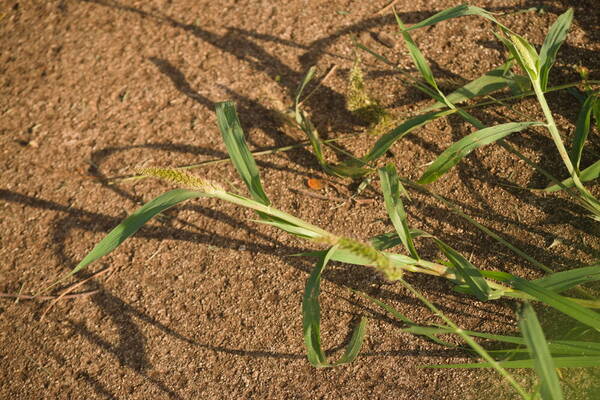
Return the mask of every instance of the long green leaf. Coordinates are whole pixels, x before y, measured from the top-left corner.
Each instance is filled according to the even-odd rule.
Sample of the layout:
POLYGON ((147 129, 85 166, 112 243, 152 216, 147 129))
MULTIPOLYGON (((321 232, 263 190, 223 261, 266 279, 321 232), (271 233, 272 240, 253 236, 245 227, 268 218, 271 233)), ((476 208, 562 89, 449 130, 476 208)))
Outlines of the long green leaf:
POLYGON ((513 276, 510 280, 510 284, 516 289, 525 292, 538 300, 591 327, 600 330, 600 314, 584 307, 565 297, 534 283, 518 277, 513 276))
POLYGON ((391 163, 384 168, 379 169, 379 173, 384 199, 386 209, 388 213, 389 217, 405 247, 414 259, 420 259, 415 247, 408 224, 407 217, 401 198, 401 193, 406 193, 406 191, 400 182, 395 168, 391 163))
POLYGON ((446 9, 406 29, 408 31, 432 25, 442 21, 454 18, 471 15, 475 15, 483 17, 494 22, 500 26, 506 28, 495 19, 492 14, 481 8, 467 5, 460 5, 458 6, 446 9))
POLYGON ((231 102, 221 102, 216 105, 217 122, 229 155, 236 169, 250 192, 253 199, 267 205, 271 204, 264 190, 261 182, 258 168, 244 138, 244 133, 236 112, 235 105, 231 102))
POLYGON ((491 293, 491 289, 482 275, 481 272, 459 253, 438 239, 434 239, 437 245, 446 256, 454 268, 458 276, 462 278, 479 300, 484 301, 488 300, 491 293))
POLYGON ((570 155, 571 161, 578 170, 585 142, 587 138, 590 129, 591 115, 596 102, 598 102, 598 97, 591 95, 586 98, 578 115, 573 143, 571 148, 570 155))
POLYGON ((124 220, 108 234, 105 238, 101 240, 67 276, 72 275, 85 268, 98 259, 106 255, 112 251, 141 228, 146 222, 156 215, 177 204, 189 199, 203 197, 208 195, 202 192, 182 189, 176 189, 163 194, 152 200, 144 205, 124 220))
POLYGON ((558 272, 533 281, 535 284, 558 293, 569 289, 583 283, 596 281, 600 280, 600 264, 596 264, 591 266, 579 268, 571 270, 558 272))
MULTIPOLYGON (((483 96, 505 88, 516 83, 514 77, 507 76, 507 69, 513 64, 513 60, 508 62, 467 83, 463 86, 446 96, 447 100, 453 104, 458 104, 472 98, 483 96)), ((442 101, 438 101, 422 111, 426 112, 439 109, 447 105, 442 101)))
POLYGON ((300 97, 301 97, 303 91, 306 86, 314 76, 317 67, 313 66, 311 67, 310 67, 301 84, 298 88, 295 97, 295 107, 296 113, 298 112, 299 108, 300 97))
POLYGON ((453 144, 448 148, 429 166, 417 183, 424 184, 430 183, 436 180, 454 166, 459 163, 461 159, 477 148, 490 144, 512 133, 520 131, 532 126, 542 124, 539 122, 511 122, 479 130, 461 139, 453 144))
MULTIPOLYGON (((588 182, 597 179, 600 175, 600 159, 588 167, 581 171, 579 177, 582 182, 588 182)), ((560 185, 556 184, 543 189, 547 192, 553 192, 558 191, 563 189, 560 185)), ((573 178, 567 178, 560 183, 565 187, 570 188, 574 186, 573 178)))
POLYGON ((415 65, 419 71, 426 82, 432 87, 438 91, 438 87, 430 67, 427 61, 420 50, 415 43, 406 29, 403 23, 395 11, 394 12, 395 18, 407 47, 415 65))
POLYGON ((439 111, 420 115, 405 121, 397 127, 379 138, 369 153, 362 158, 363 161, 368 162, 372 162, 380 157, 398 140, 415 129, 420 127, 427 123, 436 119, 453 113, 453 110, 446 110, 444 111, 439 111))
POLYGON ((534 367, 540 380, 542 400, 559 400, 563 399, 562 392, 551 354, 550 354, 542 328, 534 311, 530 304, 526 302, 523 308, 519 314, 519 326, 524 337, 531 356, 534 360, 534 367))
POLYGON ((311 364, 316 367, 329 367, 343 364, 351 362, 357 356, 363 341, 366 330, 367 319, 362 317, 361 321, 354 331, 351 339, 342 357, 334 364, 328 363, 324 351, 322 350, 320 334, 320 307, 319 300, 321 275, 332 255, 336 250, 335 246, 325 252, 321 252, 321 256, 315 267, 311 273, 307 281, 302 305, 304 341, 307 351, 307 356, 311 364))
POLYGON ((549 72, 553 65, 558 51, 565 39, 573 18, 573 9, 569 8, 566 12, 559 16, 553 25, 551 26, 540 51, 540 62, 541 66, 540 75, 540 82, 542 90, 546 90, 548 81, 549 72))
MULTIPOLYGON (((596 367, 600 366, 600 356, 581 356, 577 357, 554 357, 553 359, 555 368, 583 368, 596 367)), ((534 359, 527 359, 529 360, 499 361, 498 363, 501 367, 508 368, 534 368, 534 359)), ((422 367, 429 368, 489 368, 492 366, 488 363, 468 363, 466 364, 427 365, 422 367)))

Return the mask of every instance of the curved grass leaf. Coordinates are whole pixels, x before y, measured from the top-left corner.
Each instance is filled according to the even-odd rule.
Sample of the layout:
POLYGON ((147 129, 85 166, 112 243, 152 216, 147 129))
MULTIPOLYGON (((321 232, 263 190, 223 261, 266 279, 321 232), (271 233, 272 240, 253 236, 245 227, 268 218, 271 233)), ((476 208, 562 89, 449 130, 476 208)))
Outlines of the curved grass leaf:
POLYGON ((406 29, 408 31, 432 25, 445 20, 464 16, 475 15, 483 17, 493 22, 506 29, 508 29, 498 22, 488 11, 478 7, 466 5, 460 5, 442 11, 406 29))
POLYGON ((141 228, 146 222, 156 215, 177 204, 189 199, 203 197, 208 195, 202 192, 183 189, 176 189, 163 194, 152 200, 144 205, 124 220, 116 227, 103 239, 99 242, 69 274, 62 279, 72 275, 85 268, 98 259, 106 255, 112 251, 141 228))
POLYGON ((453 113, 453 110, 444 110, 420 115, 412 118, 404 122, 389 132, 379 138, 369 153, 361 159, 365 162, 371 162, 377 159, 387 152, 388 149, 398 140, 415 129, 420 127, 427 123, 436 119, 453 113))
POLYGON ((570 155, 571 160, 575 168, 579 169, 580 162, 585 142, 587 138, 590 128, 591 117, 592 111, 598 101, 598 97, 591 95, 586 98, 578 115, 573 143, 571 148, 570 155))
POLYGON ((534 81, 539 80, 540 75, 540 59, 538 54, 533 45, 523 37, 517 34, 512 33, 509 35, 512 45, 509 49, 514 57, 516 58, 520 65, 528 74, 531 80, 534 81))
POLYGON ((315 267, 311 273, 307 281, 302 305, 304 341, 307 351, 307 356, 311 364, 316 367, 331 367, 351 362, 357 356, 363 341, 366 330, 367 319, 363 317, 361 321, 354 331, 350 341, 346 348, 345 352, 339 360, 332 364, 327 362, 326 356, 321 346, 320 329, 320 306, 318 298, 320 293, 320 285, 321 275, 332 255, 336 250, 335 246, 325 252, 321 252, 321 256, 315 267))
POLYGON ((541 395, 544 400, 559 400, 563 399, 562 392, 551 354, 550 354, 542 328, 534 311, 530 304, 526 302, 523 308, 519 314, 519 326, 530 353, 534 361, 534 367, 540 380, 541 387, 540 391, 541 395))
POLYGON ((600 330, 600 314, 582 306, 571 300, 537 284, 515 276, 510 276, 509 282, 515 289, 523 291, 536 299, 577 320, 597 330, 600 330))
POLYGON ((221 102, 216 104, 216 111, 218 126, 220 130, 229 155, 236 169, 242 178, 248 189, 253 199, 269 206, 270 202, 263 188, 257 166, 244 138, 244 133, 237 115, 234 103, 230 102, 221 102))
POLYGON ((420 50, 412 39, 410 35, 407 31, 403 23, 395 11, 394 12, 395 18, 407 47, 415 65, 419 71, 426 82, 432 87, 438 91, 438 87, 430 67, 427 61, 420 50))
POLYGON ((406 190, 399 181, 395 167, 391 164, 389 164, 384 168, 379 169, 379 172, 386 210, 403 244, 412 257, 418 260, 420 258, 415 247, 408 224, 407 217, 401 198, 401 194, 406 194, 406 190))
POLYGON ((295 100, 295 104, 294 102, 296 113, 297 113, 299 109, 300 98, 305 87, 310 81, 313 78, 316 71, 316 66, 311 66, 313 67, 310 67, 301 84, 298 88, 296 93, 295 100))
POLYGON ((579 268, 571 270, 554 273, 545 277, 532 281, 536 284, 546 289, 559 293, 581 284, 600 280, 600 264, 596 264, 591 266, 579 268))
POLYGON ((569 8, 566 12, 559 16, 555 22, 550 28, 540 51, 540 62, 541 66, 540 71, 540 82, 542 90, 546 90, 548 81, 549 72, 555 60, 558 51, 565 39, 573 18, 573 9, 569 8))
POLYGON ((417 183, 424 184, 430 183, 436 180, 454 166, 459 163, 461 159, 475 149, 494 142, 507 136, 512 133, 520 131, 535 125, 543 124, 539 122, 511 122, 479 130, 461 139, 453 144, 442 153, 427 169, 417 183))
POLYGON ((488 284, 483 277, 480 271, 459 253, 438 239, 434 239, 438 246, 451 263, 459 277, 461 277, 479 300, 484 301, 488 300, 492 291, 488 284))
MULTIPOLYGON (((507 76, 507 71, 514 62, 511 60, 504 64, 469 82, 446 96, 446 99, 453 104, 458 104, 472 98, 483 96, 505 88, 512 85, 518 85, 515 81, 515 77, 507 76)), ((445 107, 446 103, 438 101, 422 111, 426 112, 439 109, 445 107)))
MULTIPOLYGON (((600 159, 588 167, 581 171, 579 177, 582 182, 588 182, 597 179, 600 175, 600 159)), ((567 178, 560 183, 565 187, 568 188, 574 187, 574 183, 572 178, 567 178)), ((560 185, 556 184, 543 189, 547 192, 553 192, 558 191, 563 189, 560 185)))

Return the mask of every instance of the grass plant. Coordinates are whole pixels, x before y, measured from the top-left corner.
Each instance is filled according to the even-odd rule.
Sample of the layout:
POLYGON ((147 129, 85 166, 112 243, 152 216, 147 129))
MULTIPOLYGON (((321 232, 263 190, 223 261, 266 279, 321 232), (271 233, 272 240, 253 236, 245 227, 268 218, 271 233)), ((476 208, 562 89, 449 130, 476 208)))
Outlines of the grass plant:
MULTIPOLYGON (((310 242, 317 249, 301 255, 318 259, 307 281, 302 306, 304 339, 309 362, 316 367, 331 367, 353 361, 359 353, 367 328, 366 317, 359 322, 342 357, 334 362, 328 361, 322 347, 320 335, 320 277, 331 260, 374 268, 387 279, 403 285, 440 319, 440 323, 427 326, 417 324, 392 307, 363 293, 359 294, 404 323, 406 332, 423 336, 444 346, 455 346, 440 339, 439 335, 456 334, 482 362, 454 365, 429 366, 445 368, 494 368, 522 398, 563 399, 557 368, 600 366, 600 342, 592 340, 547 339, 531 303, 547 306, 570 317, 574 324, 596 332, 600 330, 600 300, 581 285, 600 280, 600 263, 559 272, 554 271, 467 215, 442 196, 436 194, 425 186, 443 176, 475 149, 496 143, 521 158, 550 179, 546 192, 565 191, 595 220, 600 220, 600 203, 585 186, 585 182, 596 179, 600 173, 600 160, 581 170, 581 158, 593 118, 600 122, 600 102, 598 92, 591 89, 594 82, 587 81, 587 89, 570 149, 565 145, 545 96, 552 89, 548 85, 549 73, 573 18, 572 9, 561 15, 552 26, 539 53, 528 41, 499 22, 494 15, 480 8, 463 5, 445 10, 407 28, 396 14, 398 27, 421 78, 402 77, 435 101, 420 114, 406 119, 378 138, 370 151, 362 157, 351 155, 345 163, 331 164, 325 159, 322 149, 324 142, 301 105, 302 92, 315 74, 315 68, 310 69, 297 91, 293 112, 296 126, 306 133, 316 159, 327 174, 358 179, 379 179, 386 209, 395 230, 374 237, 366 243, 337 235, 276 208, 271 202, 262 185, 259 171, 244 138, 244 133, 232 102, 219 103, 216 108, 218 124, 232 162, 248 189, 249 197, 228 192, 220 185, 187 172, 186 168, 147 168, 139 171, 139 176, 158 178, 182 187, 165 193, 147 203, 127 218, 106 236, 65 278, 71 276, 112 251, 154 216, 179 203, 196 198, 211 197, 253 210, 258 214, 257 222, 273 226, 310 242), (511 55, 507 62, 447 95, 440 90, 427 61, 410 35, 411 31, 450 19, 474 14, 492 21, 498 29, 496 35, 511 55), (408 189, 431 195, 474 226, 546 273, 543 278, 527 280, 513 274, 479 268, 448 244, 430 233, 410 228, 403 200, 409 197, 408 189), (458 292, 486 301, 507 297, 519 300, 522 305, 517 315, 522 336, 508 336, 463 330, 407 281, 407 275, 415 273, 436 276, 450 281, 458 292), (431 163, 417 182, 399 176, 393 164, 377 167, 378 160, 398 140, 429 122, 455 113, 478 130, 452 144, 431 163), (468 112, 470 108, 499 103, 490 94, 506 89, 514 92, 504 101, 533 95, 538 99, 545 121, 509 121, 489 127, 468 112), (567 174, 566 178, 554 177, 501 139, 534 127, 545 129, 553 141, 567 174), (523 388, 508 368, 533 368, 539 377, 539 386, 523 388), (422 240, 432 240, 446 257, 444 263, 420 257, 418 243, 422 240), (490 351, 479 344, 476 337, 506 344, 508 349, 490 351), (404 254, 388 251, 397 244, 405 248, 404 254), (477 104, 464 105, 468 100, 485 98, 477 104)), ((356 63, 351 78, 353 102, 348 105, 356 110, 377 106, 376 101, 364 96, 364 81, 356 63)), ((357 46, 389 64, 388 59, 361 45, 357 46)))

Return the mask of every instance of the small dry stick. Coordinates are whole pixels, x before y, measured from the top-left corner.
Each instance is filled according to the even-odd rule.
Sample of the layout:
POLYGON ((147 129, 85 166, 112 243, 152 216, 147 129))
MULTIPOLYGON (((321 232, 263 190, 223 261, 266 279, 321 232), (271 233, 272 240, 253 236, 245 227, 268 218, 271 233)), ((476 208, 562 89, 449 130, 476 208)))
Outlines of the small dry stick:
POLYGON ((98 277, 108 272, 113 270, 113 267, 109 267, 98 272, 80 282, 74 284, 69 287, 58 296, 52 302, 43 313, 40 320, 44 320, 45 316, 57 302, 64 298, 71 292, 78 287, 82 285, 90 280, 98 277))
POLYGON ((378 10, 377 14, 382 14, 386 12, 394 6, 398 1, 399 0, 394 0, 390 2, 384 7, 379 11, 378 10))

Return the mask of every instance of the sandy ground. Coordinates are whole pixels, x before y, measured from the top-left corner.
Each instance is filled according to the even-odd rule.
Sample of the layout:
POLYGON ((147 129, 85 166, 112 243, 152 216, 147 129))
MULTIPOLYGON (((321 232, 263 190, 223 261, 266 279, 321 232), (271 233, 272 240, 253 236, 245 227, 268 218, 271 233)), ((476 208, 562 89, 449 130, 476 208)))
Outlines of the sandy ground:
MULTIPOLYGON (((354 59, 353 36, 410 71, 412 66, 389 11, 380 13, 388 1, 162 1, 7 1, 0 3, 0 174, 0 292, 32 294, 71 269, 119 220, 170 186, 152 181, 110 183, 140 166, 178 166, 227 157, 214 117, 214 102, 235 100, 251 148, 257 151, 304 141, 302 134, 283 125, 273 111, 291 106, 295 89, 310 66, 316 65, 321 77, 335 65, 335 71, 305 105, 323 137, 353 136, 339 144, 348 151, 363 155, 376 139, 363 134, 364 126, 346 110, 347 76, 354 59)), ((112 266, 115 273, 90 280, 80 290, 98 290, 94 295, 61 301, 41 320, 48 302, 0 299, 0 397, 6 399, 224 399, 247 398, 300 399, 513 399, 510 389, 493 372, 420 369, 419 365, 468 361, 466 352, 442 347, 401 331, 402 325, 348 290, 357 289, 388 302, 421 324, 438 322, 408 292, 364 268, 333 263, 322 279, 323 343, 333 359, 339 356, 360 316, 370 317, 368 338, 356 362, 336 369, 312 369, 305 357, 302 339, 301 301, 305 280, 315 260, 288 256, 315 247, 271 228, 253 223, 253 213, 209 199, 177 206, 78 277, 112 266)), ((546 180, 497 145, 476 151, 431 188, 455 200, 465 211, 556 271, 597 260, 599 230, 567 198, 514 189, 511 184, 544 188, 546 180)), ((359 203, 347 201, 356 185, 324 175, 308 148, 258 157, 265 188, 276 206, 338 234, 363 240, 391 229, 379 193, 367 190, 359 203), (328 179, 327 188, 315 193, 306 187, 307 178, 328 179)), ((499 13, 544 5, 544 13, 532 11, 499 18, 539 46, 549 25, 569 6, 575 6, 575 22, 550 77, 553 84, 577 81, 576 65, 587 65, 595 79, 600 78, 600 19, 593 1, 530 1, 486 0, 473 3, 499 13)), ((502 63, 505 55, 486 21, 470 16, 413 33, 446 90, 502 63)), ((415 195, 408 208, 411 225, 437 234, 478 265, 533 278, 542 273, 428 197, 415 195)), ((448 282, 416 275, 408 278, 463 328, 506 333, 515 332, 514 303, 507 301, 482 303, 452 292, 448 282)), ((395 163, 401 175, 416 179, 430 161, 451 143, 472 130, 454 117, 434 122, 396 144, 386 161, 395 163)), ((429 103, 421 94, 401 83, 397 72, 363 54, 367 85, 372 95, 396 115, 413 112, 429 103)), ((551 171, 565 176, 551 141, 540 128, 509 138, 510 143, 551 171)), ((510 118, 542 118, 534 100, 525 99, 508 108, 479 109, 474 113, 488 125, 510 118)), ((397 1, 399 16, 409 25, 457 3, 452 1, 397 1)), ((572 132, 577 112, 575 97, 563 92, 548 97, 564 132, 572 132)), ((597 381, 567 373, 566 398, 594 398, 597 381)), ((198 174, 240 188, 244 187, 231 165, 221 164, 194 170, 198 174)), ((431 259, 441 257, 432 242, 418 241, 422 256, 431 259)), ((597 155, 599 142, 596 131, 589 138, 597 155)), ((519 381, 528 383, 529 375, 517 373, 519 381)), ((584 165, 594 158, 586 152, 584 165)))

